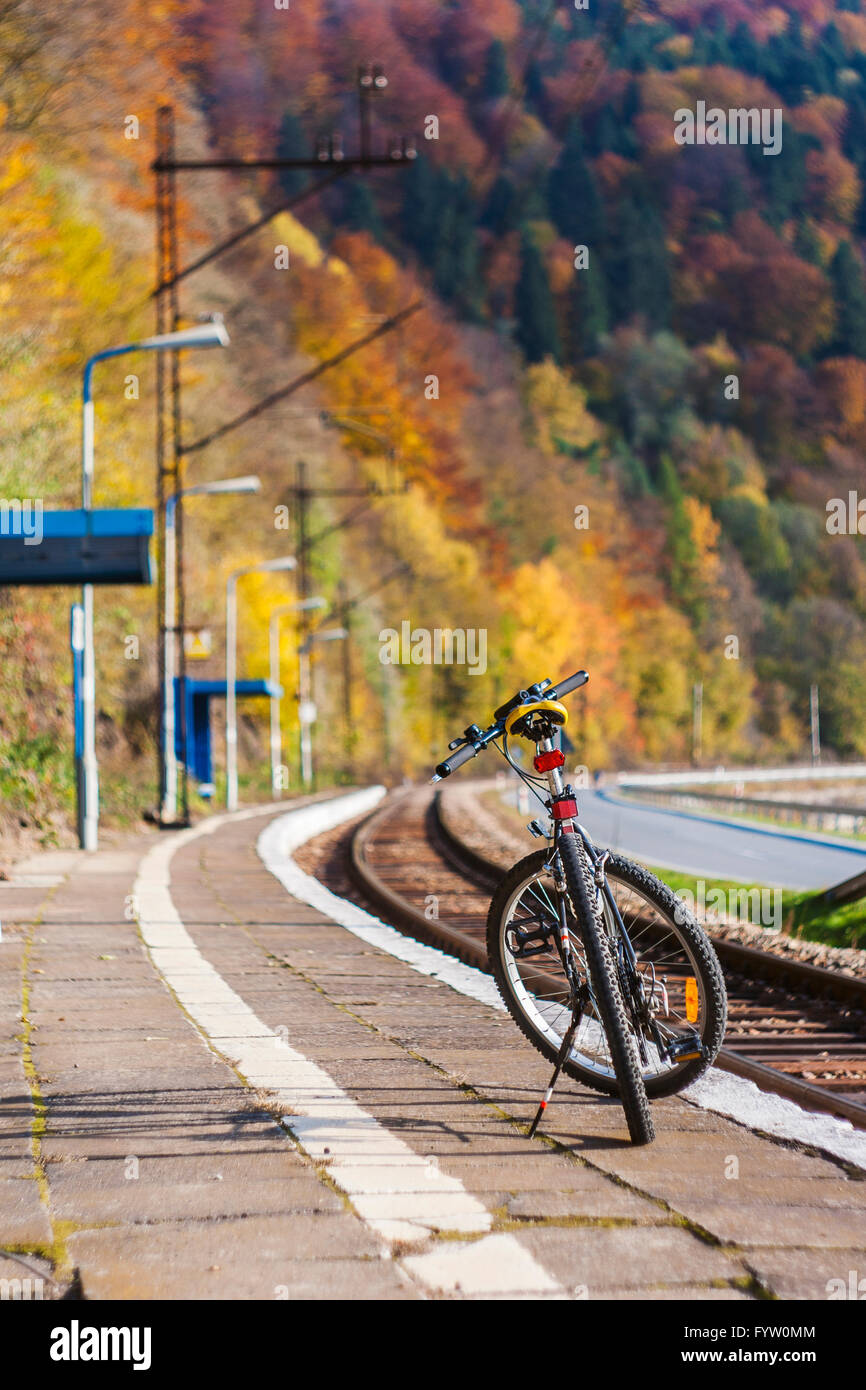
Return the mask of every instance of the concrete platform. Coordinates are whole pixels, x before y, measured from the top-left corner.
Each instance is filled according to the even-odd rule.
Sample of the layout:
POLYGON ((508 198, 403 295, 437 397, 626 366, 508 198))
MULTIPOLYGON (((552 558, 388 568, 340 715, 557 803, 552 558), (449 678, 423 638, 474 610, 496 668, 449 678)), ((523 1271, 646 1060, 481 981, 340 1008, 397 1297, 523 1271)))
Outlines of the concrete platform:
POLYGON ((257 836, 283 805, 175 835, 150 835, 98 855, 32 856, 0 891, 0 1259, 25 1275, 22 1259, 46 1274, 45 1298, 65 1291, 85 1299, 363 1299, 448 1298, 827 1299, 829 1282, 866 1272, 866 1189, 863 1172, 784 1142, 768 1139, 677 1098, 653 1104, 658 1142, 639 1151, 628 1144, 620 1106, 566 1082, 558 1091, 543 1135, 530 1142, 524 1132, 550 1071, 502 1012, 417 971, 290 896, 257 855, 257 836))

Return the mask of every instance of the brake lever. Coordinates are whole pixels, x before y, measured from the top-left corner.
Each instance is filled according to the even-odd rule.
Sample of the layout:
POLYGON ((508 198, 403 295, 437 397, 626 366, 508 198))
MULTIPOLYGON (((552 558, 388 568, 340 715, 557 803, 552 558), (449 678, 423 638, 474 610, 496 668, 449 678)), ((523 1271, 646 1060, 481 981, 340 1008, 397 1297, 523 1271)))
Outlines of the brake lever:
MULTIPOLYGON (((485 747, 502 732, 501 721, 497 721, 487 730, 482 730, 476 722, 469 726, 461 737, 451 741, 448 746, 449 752, 455 751, 463 746, 472 745, 476 747, 476 751, 480 752, 485 747)), ((443 780, 437 772, 430 780, 431 784, 443 780)))
POLYGON ((458 748, 467 744, 476 742, 478 739, 483 737, 484 732, 476 722, 465 729, 463 735, 451 741, 448 745, 449 751, 454 751, 458 748))

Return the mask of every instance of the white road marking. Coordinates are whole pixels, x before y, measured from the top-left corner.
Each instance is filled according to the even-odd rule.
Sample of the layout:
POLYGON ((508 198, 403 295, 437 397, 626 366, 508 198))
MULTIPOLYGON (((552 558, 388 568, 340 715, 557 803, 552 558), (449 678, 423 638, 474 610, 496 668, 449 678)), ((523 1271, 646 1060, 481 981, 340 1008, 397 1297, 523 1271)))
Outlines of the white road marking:
MULTIPOLYGON (((477 1242, 453 1249, 441 1247, 430 1252, 403 1259, 404 1267, 418 1279, 442 1292, 461 1292, 468 1295, 514 1297, 515 1255, 512 1238, 503 1234, 493 1234, 477 1242)), ((520 1288, 530 1296, 551 1295, 565 1297, 564 1290, 533 1259, 527 1250, 518 1246, 524 1268, 519 1273, 520 1288)))
MULTIPOLYGON (((462 1289, 480 1295, 565 1297, 563 1289, 512 1235, 489 1235, 493 1217, 481 1201, 365 1111, 320 1068, 264 1024, 199 951, 171 901, 170 866, 176 850, 231 820, 262 813, 260 809, 216 818, 155 845, 142 859, 134 889, 140 932, 155 967, 204 1036, 234 1066, 250 1087, 269 1091, 288 1112, 282 1122, 347 1195, 359 1216, 382 1240, 420 1245, 439 1229, 482 1236, 469 1260, 465 1244, 451 1241, 440 1249, 433 1264, 421 1262, 409 1270, 416 1282, 433 1291, 462 1289)), ((291 821, 293 845, 361 813, 380 798, 384 789, 378 788, 301 808, 279 822, 291 821)))
MULTIPOLYGON (((272 821, 259 837, 258 850, 268 869, 281 881, 291 895, 313 907, 365 941, 406 962, 419 973, 439 979, 461 993, 500 1010, 505 1008, 490 976, 422 943, 414 942, 364 910, 338 896, 303 871, 288 857, 293 849, 327 828, 325 821, 347 802, 350 808, 342 819, 349 819, 374 806, 384 793, 382 788, 371 788, 334 802, 320 803, 309 809, 320 813, 317 829, 308 830, 307 811, 301 808, 272 821)), ((844 1119, 805 1110, 791 1100, 762 1091, 752 1082, 717 1068, 713 1068, 681 1095, 689 1103, 733 1119, 755 1130, 813 1146, 866 1170, 866 1134, 844 1119)))

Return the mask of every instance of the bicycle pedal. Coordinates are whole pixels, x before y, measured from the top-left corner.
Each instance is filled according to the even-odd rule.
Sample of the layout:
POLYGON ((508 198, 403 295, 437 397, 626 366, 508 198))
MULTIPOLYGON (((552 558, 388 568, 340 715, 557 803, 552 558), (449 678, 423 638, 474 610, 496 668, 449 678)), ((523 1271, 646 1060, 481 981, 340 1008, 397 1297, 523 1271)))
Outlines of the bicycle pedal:
POLYGON ((549 942, 556 928, 552 925, 548 927, 540 927, 530 931, 518 928, 512 929, 511 936, 516 940, 516 948, 506 936, 506 942, 509 950, 515 959, 524 959, 550 950, 549 942), (540 943, 532 946, 533 941, 540 943))
POLYGON ((547 840, 551 838, 542 826, 538 819, 533 819, 526 827, 531 834, 537 838, 543 838, 547 840))
POLYGON ((668 1057, 671 1062, 679 1062, 702 1059, 706 1057, 706 1050, 697 1034, 692 1034, 672 1039, 668 1046, 668 1057))

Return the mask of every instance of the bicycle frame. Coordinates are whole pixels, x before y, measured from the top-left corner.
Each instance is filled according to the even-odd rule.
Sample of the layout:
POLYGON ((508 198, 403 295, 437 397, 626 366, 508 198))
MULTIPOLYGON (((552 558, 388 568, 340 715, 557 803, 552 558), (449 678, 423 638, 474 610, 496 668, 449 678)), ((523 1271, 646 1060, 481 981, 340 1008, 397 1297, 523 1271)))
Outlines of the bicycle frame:
MULTIPOLYGON (((640 980, 637 956, 607 879, 603 877, 599 886, 616 928, 616 948, 624 1001, 631 1015, 641 1059, 645 1064, 648 1060, 643 1028, 648 1027, 655 1045, 664 1053, 666 1045, 654 1018, 647 1010, 640 980)), ((594 868, 604 863, 608 852, 598 849, 583 826, 576 826, 594 868)), ((555 832, 548 860, 550 866, 557 857, 557 841, 559 837, 555 832)), ((567 954, 561 947, 560 957, 571 981, 571 971, 567 954)))
MULTIPOLYGON (((599 886, 606 899, 616 921, 623 949, 628 960, 634 970, 637 966, 637 957, 606 879, 602 879, 599 886)), ((594 869, 605 861, 608 851, 599 849, 592 840, 588 832, 577 819, 575 813, 575 817, 571 822, 571 833, 579 833, 594 869)), ((566 790, 563 784, 561 767, 556 767, 549 770, 546 775, 551 794, 551 800, 562 797, 566 790)), ((561 822, 554 818, 554 835, 552 847, 553 853, 557 852, 558 839, 563 832, 561 822)), ((540 750, 546 752, 555 751, 555 744, 552 738, 541 739, 538 745, 540 750)))
MULTIPOLYGON (((624 1000, 633 1016, 633 1023, 643 1061, 647 1061, 642 1025, 649 1024, 656 1043, 664 1046, 652 1017, 646 1014, 639 977, 637 956, 603 870, 609 851, 597 848, 586 829, 577 821, 576 800, 574 814, 564 820, 557 818, 554 810, 553 826, 554 830, 549 863, 557 858, 560 837, 565 833, 579 833, 586 849, 598 888, 602 894, 615 923, 617 936, 616 947, 620 972, 627 976, 628 992, 624 991, 624 1000)), ((551 808, 572 790, 564 786, 561 767, 553 767, 546 774, 551 795, 551 808)), ((569 978, 572 978, 566 943, 567 926, 564 917, 560 924, 560 955, 569 978)), ((549 737, 539 740, 538 747, 541 752, 555 752, 554 738, 549 737)))

